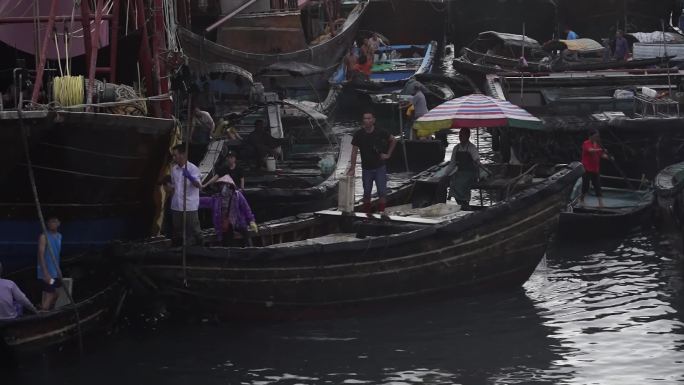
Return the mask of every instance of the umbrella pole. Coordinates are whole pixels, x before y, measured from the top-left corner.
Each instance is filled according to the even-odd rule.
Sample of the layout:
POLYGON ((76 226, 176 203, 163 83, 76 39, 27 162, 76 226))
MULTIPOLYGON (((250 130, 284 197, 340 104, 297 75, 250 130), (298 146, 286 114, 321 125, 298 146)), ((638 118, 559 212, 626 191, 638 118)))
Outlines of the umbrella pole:
POLYGON ((399 102, 397 103, 399 115, 399 124, 401 132, 401 138, 402 148, 404 155, 404 160, 406 172, 410 172, 408 160, 408 155, 405 142, 405 131, 403 125, 403 118, 402 114, 401 103, 399 102))
MULTIPOLYGON (((480 147, 480 129, 476 127, 476 146, 478 150, 478 154, 479 153, 480 147)), ((480 187, 479 189, 480 206, 484 207, 484 204, 482 190, 480 187)), ((478 176, 477 180, 479 180, 479 176, 480 168, 477 168, 476 172, 478 176)))

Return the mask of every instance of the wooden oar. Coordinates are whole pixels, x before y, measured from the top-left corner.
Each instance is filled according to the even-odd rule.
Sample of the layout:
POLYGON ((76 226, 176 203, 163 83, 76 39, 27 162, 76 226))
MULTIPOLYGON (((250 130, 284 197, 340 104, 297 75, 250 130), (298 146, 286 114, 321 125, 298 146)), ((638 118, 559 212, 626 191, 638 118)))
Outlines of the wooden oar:
POLYGON ((621 176, 627 185, 630 189, 635 190, 633 185, 632 184, 629 179, 619 166, 615 160, 612 156, 608 154, 608 153, 604 148, 603 152, 607 155, 608 159, 621 176))

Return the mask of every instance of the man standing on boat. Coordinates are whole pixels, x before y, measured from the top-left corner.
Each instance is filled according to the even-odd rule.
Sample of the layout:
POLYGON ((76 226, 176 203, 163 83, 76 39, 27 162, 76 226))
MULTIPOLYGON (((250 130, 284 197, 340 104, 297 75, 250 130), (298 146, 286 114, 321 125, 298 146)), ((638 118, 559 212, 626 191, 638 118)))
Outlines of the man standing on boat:
POLYGON ((201 183, 200 182, 200 171, 196 166, 187 160, 187 156, 185 148, 185 144, 180 144, 173 147, 173 159, 176 164, 172 168, 171 172, 172 190, 171 208, 172 212, 173 236, 173 241, 174 245, 181 245, 184 231, 186 235, 192 236, 195 239, 187 243, 201 245, 202 241, 201 230, 198 215, 201 183), (183 214, 184 210, 186 215, 186 226, 184 230, 183 226, 183 214))
MULTIPOLYGON (((32 303, 28 300, 26 296, 13 281, 0 278, 0 320, 8 320, 17 318, 21 316, 23 308, 27 309, 36 314, 37 310, 32 303)), ((3 268, 0 262, 0 277, 2 276, 3 268)))
POLYGON ((57 289, 61 287, 62 283, 60 279, 59 269, 62 240, 62 234, 58 232, 60 224, 59 220, 55 217, 49 217, 46 223, 47 233, 39 235, 38 248, 37 279, 42 281, 43 292, 41 306, 42 310, 48 311, 53 309, 59 296, 57 289))
POLYGON ((199 163, 202 159, 211 140, 211 134, 215 128, 215 123, 210 113, 202 110, 196 106, 193 110, 193 121, 191 137, 190 158, 193 161, 199 163))
POLYGON ((588 140, 585 140, 582 146, 582 155, 581 162, 584 167, 585 171, 582 178, 582 192, 580 196, 580 205, 584 205, 584 198, 590 187, 590 183, 593 184, 594 190, 598 200, 598 206, 603 207, 601 184, 600 183, 600 159, 611 159, 605 152, 600 143, 600 138, 598 130, 591 130, 588 140))
POLYGON ((363 112, 362 128, 355 133, 352 140, 351 166, 348 172, 348 176, 354 176, 355 172, 357 156, 360 151, 362 166, 363 202, 363 209, 366 214, 372 214, 371 201, 371 195, 374 181, 379 196, 378 203, 378 211, 383 215, 386 205, 387 183, 387 173, 385 161, 390 158, 396 145, 396 139, 386 131, 375 127, 375 118, 372 112, 363 112))
POLYGON ((615 61, 626 61, 628 57, 629 53, 629 45, 626 39, 622 30, 617 30, 616 35, 614 57, 615 61))

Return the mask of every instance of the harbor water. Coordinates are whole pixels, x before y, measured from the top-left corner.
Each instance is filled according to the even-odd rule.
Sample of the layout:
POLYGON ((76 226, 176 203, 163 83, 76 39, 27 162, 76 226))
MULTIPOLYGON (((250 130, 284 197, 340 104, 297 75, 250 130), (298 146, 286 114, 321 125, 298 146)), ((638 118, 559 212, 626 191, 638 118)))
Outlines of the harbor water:
POLYGON ((623 384, 673 383, 684 381, 684 291, 682 266, 670 248, 656 232, 650 231, 619 240, 579 245, 555 244, 527 283, 519 290, 397 307, 359 316, 326 320, 257 324, 234 324, 205 319, 151 323, 145 328, 127 327, 106 337, 85 340, 85 353, 81 358, 74 348, 40 357, 22 365, 12 383, 23 384, 273 384, 623 384))

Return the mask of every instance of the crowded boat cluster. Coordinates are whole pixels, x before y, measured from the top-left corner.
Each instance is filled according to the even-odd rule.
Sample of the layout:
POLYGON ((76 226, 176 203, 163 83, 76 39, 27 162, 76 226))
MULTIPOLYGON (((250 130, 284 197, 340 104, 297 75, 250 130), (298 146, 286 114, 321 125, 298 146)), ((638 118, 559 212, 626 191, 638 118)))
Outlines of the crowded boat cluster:
POLYGON ((225 0, 219 1, 121 0, 43 1, 0 2, 0 136, 3 142, 0 202, 0 351, 11 355, 45 350, 111 327, 132 302, 163 303, 172 311, 214 314, 230 319, 294 319, 337 316, 385 305, 517 288, 526 282, 545 254, 551 238, 619 237, 642 226, 657 225, 681 253, 684 245, 684 120, 679 109, 684 96, 684 36, 675 24, 681 10, 666 0, 605 13, 605 19, 587 21, 575 12, 591 1, 550 2, 530 15, 511 11, 530 6, 519 1, 484 1, 480 10, 458 1, 225 0), (354 121, 354 131, 332 127, 333 118, 354 121), (477 20, 489 20, 489 31, 473 30, 477 20))

